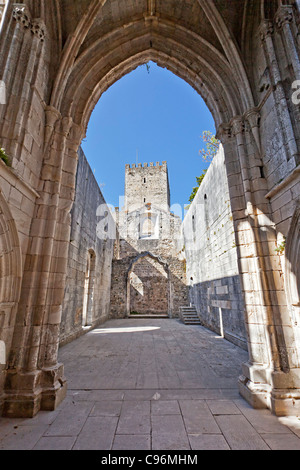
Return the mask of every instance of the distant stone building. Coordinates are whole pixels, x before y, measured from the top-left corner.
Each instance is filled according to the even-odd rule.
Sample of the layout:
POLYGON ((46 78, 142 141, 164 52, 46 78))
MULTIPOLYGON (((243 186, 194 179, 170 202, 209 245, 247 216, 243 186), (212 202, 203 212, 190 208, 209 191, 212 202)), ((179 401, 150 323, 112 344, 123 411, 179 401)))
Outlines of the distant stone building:
POLYGON ((126 165, 125 174, 125 203, 123 209, 116 208, 117 240, 116 239, 112 273, 111 311, 112 317, 121 317, 133 314, 178 316, 180 306, 187 300, 185 261, 183 253, 183 243, 181 233, 181 219, 170 211, 170 193, 167 162, 146 164, 126 165))

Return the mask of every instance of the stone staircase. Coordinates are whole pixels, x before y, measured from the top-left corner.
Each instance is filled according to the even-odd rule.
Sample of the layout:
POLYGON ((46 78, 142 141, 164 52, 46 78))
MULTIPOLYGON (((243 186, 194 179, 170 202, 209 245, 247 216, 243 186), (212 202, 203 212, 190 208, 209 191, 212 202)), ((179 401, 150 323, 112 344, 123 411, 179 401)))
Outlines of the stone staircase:
POLYGON ((180 307, 180 318, 184 324, 189 325, 201 325, 201 323, 197 313, 196 308, 192 305, 188 307, 180 307))

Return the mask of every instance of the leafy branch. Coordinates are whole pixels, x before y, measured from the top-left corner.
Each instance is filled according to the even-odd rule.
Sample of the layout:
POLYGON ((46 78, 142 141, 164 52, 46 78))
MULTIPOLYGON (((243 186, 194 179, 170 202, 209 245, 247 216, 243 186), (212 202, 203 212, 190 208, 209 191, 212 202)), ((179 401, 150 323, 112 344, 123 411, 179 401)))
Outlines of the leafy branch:
POLYGON ((206 148, 203 149, 199 151, 199 153, 202 157, 204 161, 209 162, 211 162, 217 153, 219 149, 220 145, 220 141, 209 131, 204 131, 202 135, 202 139, 205 144, 206 144, 206 148))
POLYGON ((278 255, 282 255, 284 253, 286 246, 286 237, 284 237, 282 242, 279 244, 275 250, 275 251, 278 255))
POLYGON ((0 158, 7 166, 11 166, 10 160, 6 153, 4 148, 0 148, 0 158))

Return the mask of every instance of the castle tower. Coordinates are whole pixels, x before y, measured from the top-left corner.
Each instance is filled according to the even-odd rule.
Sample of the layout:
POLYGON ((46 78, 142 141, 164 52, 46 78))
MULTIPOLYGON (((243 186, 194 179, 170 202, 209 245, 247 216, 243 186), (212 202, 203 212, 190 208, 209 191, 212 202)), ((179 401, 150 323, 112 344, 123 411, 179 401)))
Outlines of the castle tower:
POLYGON ((169 211, 170 207, 170 192, 168 174, 167 163, 163 161, 161 165, 158 161, 155 166, 154 163, 147 164, 147 163, 135 165, 126 165, 125 170, 125 210, 129 213, 133 211, 138 210, 148 204, 158 207, 163 210, 169 211))

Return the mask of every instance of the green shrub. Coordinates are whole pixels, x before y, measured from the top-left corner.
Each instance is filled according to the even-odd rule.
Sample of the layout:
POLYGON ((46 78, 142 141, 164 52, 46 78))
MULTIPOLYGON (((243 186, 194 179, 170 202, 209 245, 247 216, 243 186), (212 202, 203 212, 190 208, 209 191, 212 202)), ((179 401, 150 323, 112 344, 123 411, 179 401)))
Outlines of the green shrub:
POLYGON ((7 166, 11 166, 11 164, 9 158, 6 154, 4 149, 2 148, 0 148, 0 158, 7 166))

